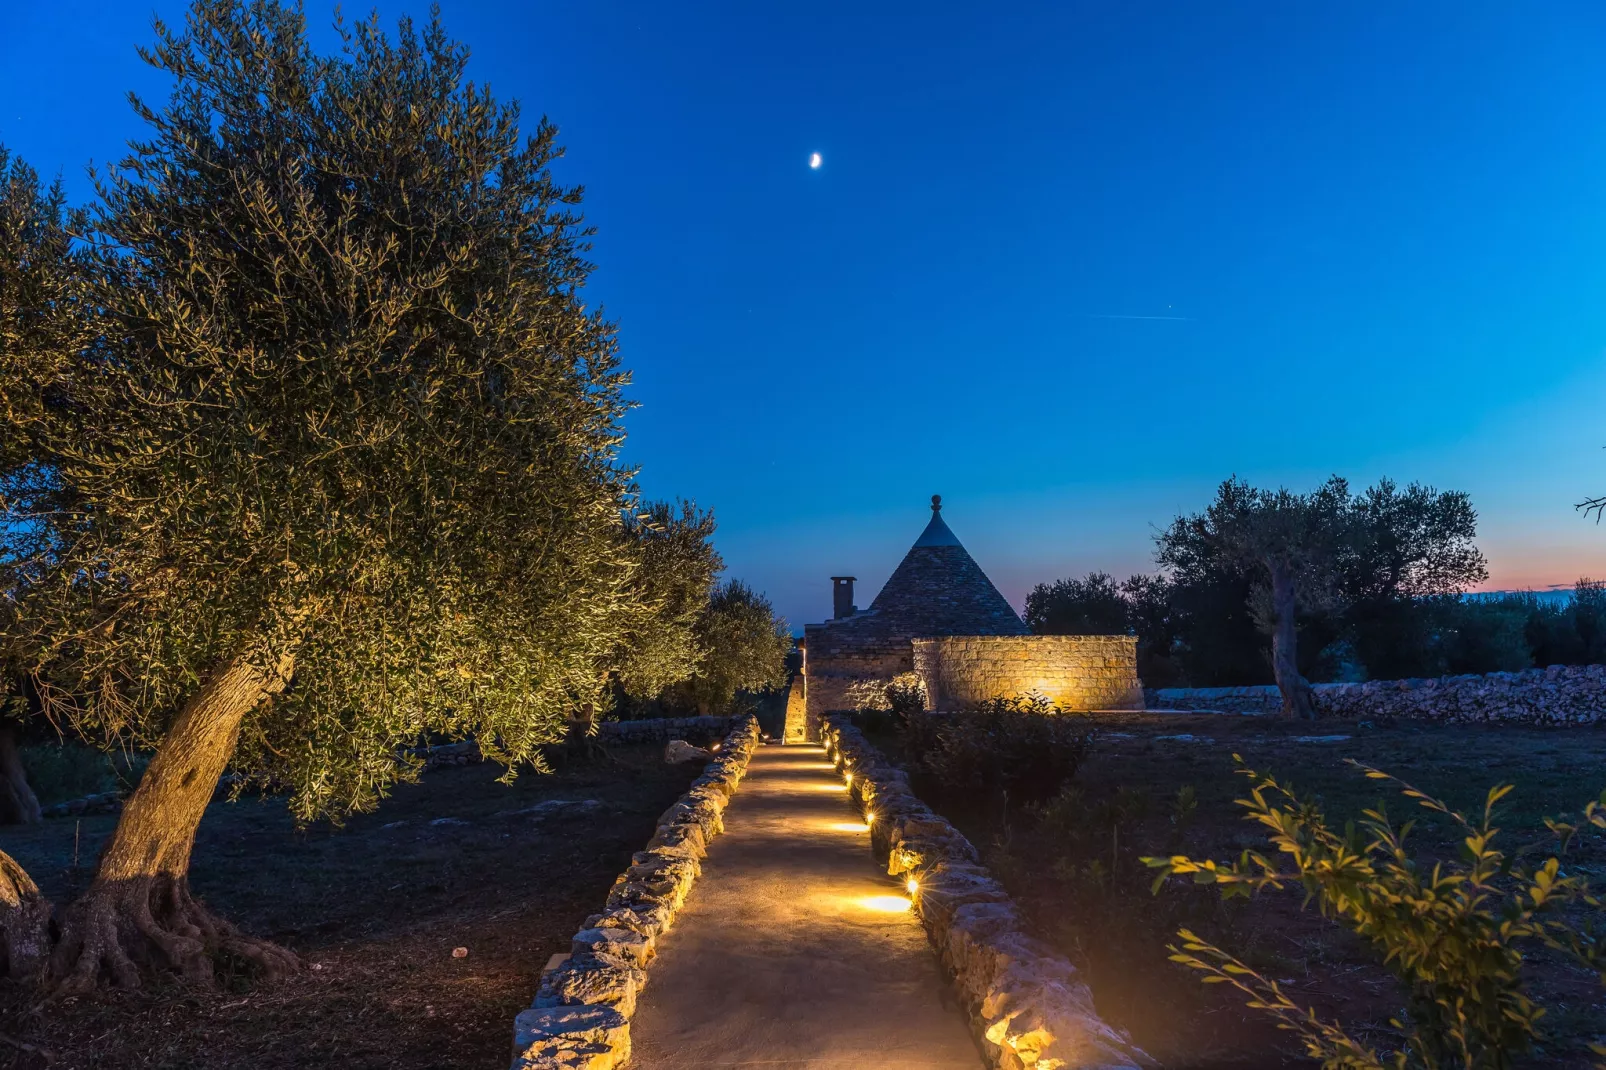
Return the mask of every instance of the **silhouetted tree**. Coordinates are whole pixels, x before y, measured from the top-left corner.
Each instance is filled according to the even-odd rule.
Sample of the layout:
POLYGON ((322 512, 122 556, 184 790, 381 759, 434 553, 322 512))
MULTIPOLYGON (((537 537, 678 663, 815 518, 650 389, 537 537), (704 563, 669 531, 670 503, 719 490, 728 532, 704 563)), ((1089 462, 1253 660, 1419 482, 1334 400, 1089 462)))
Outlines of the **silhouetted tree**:
POLYGON ((1163 576, 1134 575, 1119 585, 1107 574, 1094 571, 1084 579, 1070 578, 1036 586, 1027 596, 1024 619, 1035 634, 1086 635, 1133 635, 1138 639, 1137 654, 1139 676, 1149 686, 1170 686, 1180 681, 1177 654, 1181 616, 1176 610, 1174 586, 1163 576))
POLYGON ((1039 584, 1028 594, 1025 605, 1025 622, 1036 634, 1080 635, 1122 635, 1131 633, 1131 610, 1124 592, 1109 574, 1094 571, 1084 579, 1066 578, 1047 584, 1039 584))
POLYGON ((1348 544, 1343 548, 1339 567, 1346 631, 1357 655, 1372 678, 1389 679, 1419 674, 1423 668, 1422 657, 1429 645, 1427 600, 1441 596, 1458 596, 1488 576, 1485 559, 1472 541, 1476 533, 1476 513, 1466 492, 1444 491, 1414 483, 1402 490, 1386 478, 1349 502, 1348 544))
POLYGON ((1313 717, 1308 682, 1300 671, 1297 647, 1299 608, 1325 608, 1333 602, 1337 586, 1336 566, 1343 549, 1348 519, 1349 492, 1345 480, 1335 477, 1310 494, 1300 495, 1284 490, 1258 490, 1235 478, 1220 485, 1216 499, 1201 515, 1178 518, 1171 529, 1158 537, 1158 560, 1174 572, 1188 569, 1200 556, 1201 548, 1253 569, 1256 577, 1247 603, 1258 627, 1272 638, 1272 671, 1282 696, 1285 717, 1313 717))

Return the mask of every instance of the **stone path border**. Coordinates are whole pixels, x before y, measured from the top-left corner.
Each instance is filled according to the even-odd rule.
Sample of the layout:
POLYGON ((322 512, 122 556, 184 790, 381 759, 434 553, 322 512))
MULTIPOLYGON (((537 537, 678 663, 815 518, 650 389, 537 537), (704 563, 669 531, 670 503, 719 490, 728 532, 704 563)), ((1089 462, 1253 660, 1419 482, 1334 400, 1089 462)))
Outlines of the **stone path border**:
POLYGON ((656 834, 615 882, 601 914, 591 916, 574 938, 568 956, 557 956, 544 973, 532 1007, 515 1017, 512 1070, 613 1070, 630 1056, 629 1023, 659 936, 670 928, 699 874, 708 841, 723 830, 723 812, 743 775, 760 736, 756 717, 749 715, 738 720, 693 786, 659 818, 656 834))
POLYGON ((977 850, 959 831, 911 793, 905 772, 895 768, 841 715, 825 714, 820 730, 828 755, 848 782, 850 796, 871 828, 871 849, 887 860, 889 874, 903 878, 933 946, 950 973, 990 1064, 998 1070, 1136 1070, 1155 1065, 1126 1036, 1098 1018, 1088 989, 1069 961, 1026 932, 1022 916, 1004 888, 980 865, 977 850))

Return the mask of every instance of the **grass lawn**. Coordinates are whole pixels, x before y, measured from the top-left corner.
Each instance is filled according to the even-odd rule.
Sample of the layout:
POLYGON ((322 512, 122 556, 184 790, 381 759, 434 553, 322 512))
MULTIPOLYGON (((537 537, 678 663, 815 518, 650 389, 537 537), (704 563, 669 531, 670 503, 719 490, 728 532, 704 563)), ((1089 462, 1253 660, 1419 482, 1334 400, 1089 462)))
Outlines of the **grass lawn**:
MULTIPOLYGON (((1506 851, 1546 838, 1542 816, 1578 810, 1606 786, 1606 730, 1412 726, 1326 721, 1293 725, 1268 716, 1100 714, 1101 735, 1068 793, 1046 808, 1007 816, 957 800, 927 799, 967 833, 1044 934, 1083 968, 1102 1013, 1169 1068, 1306 1066, 1290 1034, 1279 1032, 1227 985, 1201 985, 1198 974, 1167 961, 1166 945, 1184 924, 1283 983, 1290 995, 1380 1047, 1389 1047, 1388 1020, 1402 1009, 1397 983, 1348 932, 1303 907, 1298 889, 1224 905, 1215 889, 1173 884, 1151 895, 1152 873, 1137 860, 1144 855, 1182 853, 1225 861, 1267 842, 1233 802, 1246 793, 1248 779, 1235 775, 1232 755, 1320 800, 1330 823, 1338 826, 1382 800, 1395 820, 1422 817, 1412 838, 1422 858, 1446 857, 1459 837, 1384 782, 1366 779, 1343 762, 1349 757, 1389 772, 1475 816, 1490 785, 1509 782, 1517 786, 1497 810, 1506 851), (1330 735, 1348 738, 1326 741, 1297 739, 1330 735), (1196 805, 1184 803, 1190 786, 1196 805)), ((1591 972, 1541 958, 1532 963, 1552 1036, 1530 1065, 1561 1068, 1593 1066, 1583 1043, 1606 1035, 1606 991, 1591 972)), ((1568 865, 1606 880, 1606 845, 1598 833, 1568 853, 1568 865)), ((876 740, 893 753, 897 739, 884 733, 876 740)))
MULTIPOLYGON (((215 992, 194 992, 172 985, 160 991, 34 1007, 25 989, 0 988, 0 1068, 250 1068, 264 1070, 337 1065, 344 1069, 504 1067, 510 1055, 512 1018, 534 997, 539 972, 551 954, 565 950, 584 917, 599 910, 613 879, 653 834, 655 819, 701 770, 697 765, 666 766, 658 746, 613 748, 610 760, 572 765, 550 776, 524 775, 511 786, 495 783, 500 767, 488 764, 436 769, 338 830, 327 825, 296 831, 281 798, 213 803, 196 840, 192 884, 200 899, 248 931, 295 949, 308 968, 284 985, 257 989, 241 978, 225 977, 215 992), (552 799, 597 801, 598 806, 561 808, 544 815, 512 813, 552 799), (52 1058, 19 1048, 16 1040, 44 1049, 52 1058)), ((0 828, 0 846, 19 860, 59 905, 90 878, 96 855, 116 818, 55 819, 31 829, 0 828)))

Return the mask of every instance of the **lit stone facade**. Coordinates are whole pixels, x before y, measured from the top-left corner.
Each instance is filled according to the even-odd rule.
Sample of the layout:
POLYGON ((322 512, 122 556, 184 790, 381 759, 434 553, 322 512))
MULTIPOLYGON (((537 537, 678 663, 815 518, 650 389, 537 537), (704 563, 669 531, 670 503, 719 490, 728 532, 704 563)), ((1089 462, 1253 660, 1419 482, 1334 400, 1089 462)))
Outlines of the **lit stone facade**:
POLYGON ((1057 707, 1068 710, 1138 709, 1143 707, 1143 690, 1136 671, 1136 639, 1129 636, 962 636, 915 639, 912 644, 914 669, 925 685, 928 708, 939 710, 963 709, 994 698, 1042 694, 1057 707))
POLYGON ((916 650, 920 642, 951 644, 932 649, 930 672, 949 703, 976 701, 1036 689, 1074 709, 1140 708, 1143 694, 1136 674, 1135 641, 1125 637, 1034 637, 942 519, 940 498, 934 496, 931 521, 865 612, 852 606, 852 577, 832 577, 835 616, 829 621, 804 628, 803 703, 789 702, 784 737, 789 741, 817 740, 823 713, 854 708, 849 691, 860 682, 887 682, 901 674, 917 671, 916 650))

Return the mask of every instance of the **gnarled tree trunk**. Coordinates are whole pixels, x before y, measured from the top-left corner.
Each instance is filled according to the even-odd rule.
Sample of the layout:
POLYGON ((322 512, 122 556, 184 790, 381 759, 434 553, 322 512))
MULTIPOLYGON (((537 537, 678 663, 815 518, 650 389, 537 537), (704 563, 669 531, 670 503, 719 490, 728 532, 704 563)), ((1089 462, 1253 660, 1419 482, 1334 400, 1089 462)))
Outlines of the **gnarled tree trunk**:
POLYGON ((18 749, 16 727, 9 723, 0 723, 0 824, 32 824, 42 821, 41 807, 27 780, 18 749))
POLYGON ((1272 656, 1274 676, 1282 698, 1282 715, 1291 719, 1313 719, 1314 715, 1309 684, 1299 672, 1297 661, 1297 594, 1293 570, 1281 561, 1268 561, 1271 580, 1271 593, 1273 613, 1272 656))
POLYGON ((283 688, 293 668, 294 655, 287 655, 272 669, 263 669, 240 656, 221 666, 181 712, 124 808, 117 828, 103 852, 94 883, 67 911, 49 969, 49 985, 62 994, 93 990, 105 976, 120 988, 138 986, 142 968, 169 968, 191 982, 207 984, 213 979, 213 956, 223 952, 248 961, 270 980, 296 969, 298 960, 288 951, 246 936, 191 897, 187 876, 195 833, 236 745, 242 720, 256 705, 283 688))
POLYGON ((39 970, 49 949, 49 926, 52 908, 24 869, 4 852, 0 850, 0 975, 18 979, 29 979, 39 970))

